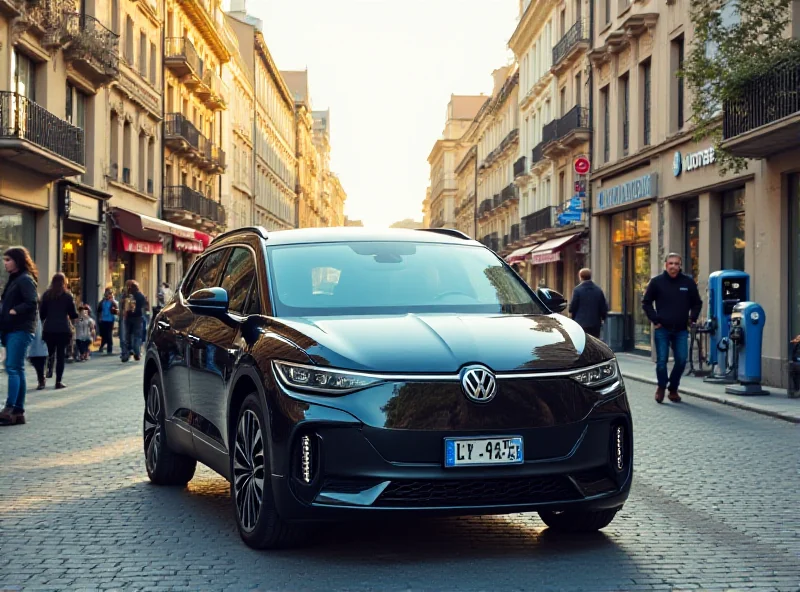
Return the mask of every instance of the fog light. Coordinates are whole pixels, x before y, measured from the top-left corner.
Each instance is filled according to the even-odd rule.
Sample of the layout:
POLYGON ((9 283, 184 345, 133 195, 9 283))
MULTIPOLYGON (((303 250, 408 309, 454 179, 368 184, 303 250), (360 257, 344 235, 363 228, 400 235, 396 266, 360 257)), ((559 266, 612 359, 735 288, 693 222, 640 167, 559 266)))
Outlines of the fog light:
POLYGON ((312 454, 311 441, 309 435, 303 435, 301 438, 301 478, 307 484, 311 482, 312 478, 312 454))
POLYGON ((625 444, 624 440, 625 436, 624 431, 624 426, 618 424, 613 431, 613 446, 615 461, 615 466, 618 471, 622 471, 624 467, 625 444))

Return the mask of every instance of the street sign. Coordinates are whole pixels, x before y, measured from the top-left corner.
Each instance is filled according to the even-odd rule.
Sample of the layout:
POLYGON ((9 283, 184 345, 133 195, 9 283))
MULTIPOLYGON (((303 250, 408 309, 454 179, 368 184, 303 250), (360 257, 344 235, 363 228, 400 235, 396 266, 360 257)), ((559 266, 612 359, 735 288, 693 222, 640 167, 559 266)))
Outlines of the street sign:
POLYGON ((579 156, 574 161, 574 170, 576 174, 582 175, 586 175, 590 170, 590 163, 589 159, 583 156, 579 156))

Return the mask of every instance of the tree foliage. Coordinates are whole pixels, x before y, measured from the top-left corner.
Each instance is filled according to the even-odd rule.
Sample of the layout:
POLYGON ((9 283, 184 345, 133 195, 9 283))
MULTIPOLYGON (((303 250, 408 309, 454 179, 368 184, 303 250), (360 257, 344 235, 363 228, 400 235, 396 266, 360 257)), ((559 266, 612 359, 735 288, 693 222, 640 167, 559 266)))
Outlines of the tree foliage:
POLYGON ((791 21, 791 0, 690 0, 690 17, 694 27, 694 39, 681 73, 692 92, 692 120, 695 127, 695 140, 713 138, 721 175, 729 171, 740 172, 746 165, 746 161, 728 153, 720 146, 722 131, 719 121, 722 105, 740 97, 747 83, 782 62, 790 61, 800 64, 800 40, 787 37, 786 33, 791 21))

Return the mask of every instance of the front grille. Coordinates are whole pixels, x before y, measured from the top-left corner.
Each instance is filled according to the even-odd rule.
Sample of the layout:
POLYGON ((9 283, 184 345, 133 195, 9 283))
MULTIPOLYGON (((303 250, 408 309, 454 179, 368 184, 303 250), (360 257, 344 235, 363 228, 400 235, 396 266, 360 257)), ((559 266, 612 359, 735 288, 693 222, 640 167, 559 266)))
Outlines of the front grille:
POLYGON ((618 489, 616 482, 609 476, 607 468, 599 468, 573 475, 574 480, 585 497, 590 497, 603 494, 610 493, 618 489))
POLYGON ((470 479, 431 481, 393 481, 375 502, 374 506, 449 506, 525 504, 580 499, 580 495, 573 485, 564 477, 532 477, 509 479, 470 479))

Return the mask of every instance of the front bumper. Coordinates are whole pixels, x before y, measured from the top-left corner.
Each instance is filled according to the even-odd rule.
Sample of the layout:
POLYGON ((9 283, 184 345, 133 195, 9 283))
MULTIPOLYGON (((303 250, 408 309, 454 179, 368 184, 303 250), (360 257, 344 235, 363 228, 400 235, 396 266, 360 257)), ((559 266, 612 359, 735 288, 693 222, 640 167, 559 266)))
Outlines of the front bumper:
POLYGON ((492 421, 478 430, 472 423, 447 429, 434 422, 416 430, 367 424, 356 412, 362 408, 345 398, 324 400, 327 405, 315 405, 306 398, 302 403, 278 385, 283 410, 291 409, 293 421, 280 442, 273 441, 272 491, 280 515, 290 521, 346 519, 410 511, 441 515, 500 514, 526 511, 575 509, 594 510, 621 507, 627 498, 631 486, 633 449, 632 424, 623 385, 617 392, 597 404, 580 420, 542 425, 532 420, 526 428, 502 429, 492 421), (444 438, 472 437, 523 436, 525 461, 521 465, 444 468, 444 438), (303 436, 307 445, 307 473, 303 471, 303 436))

